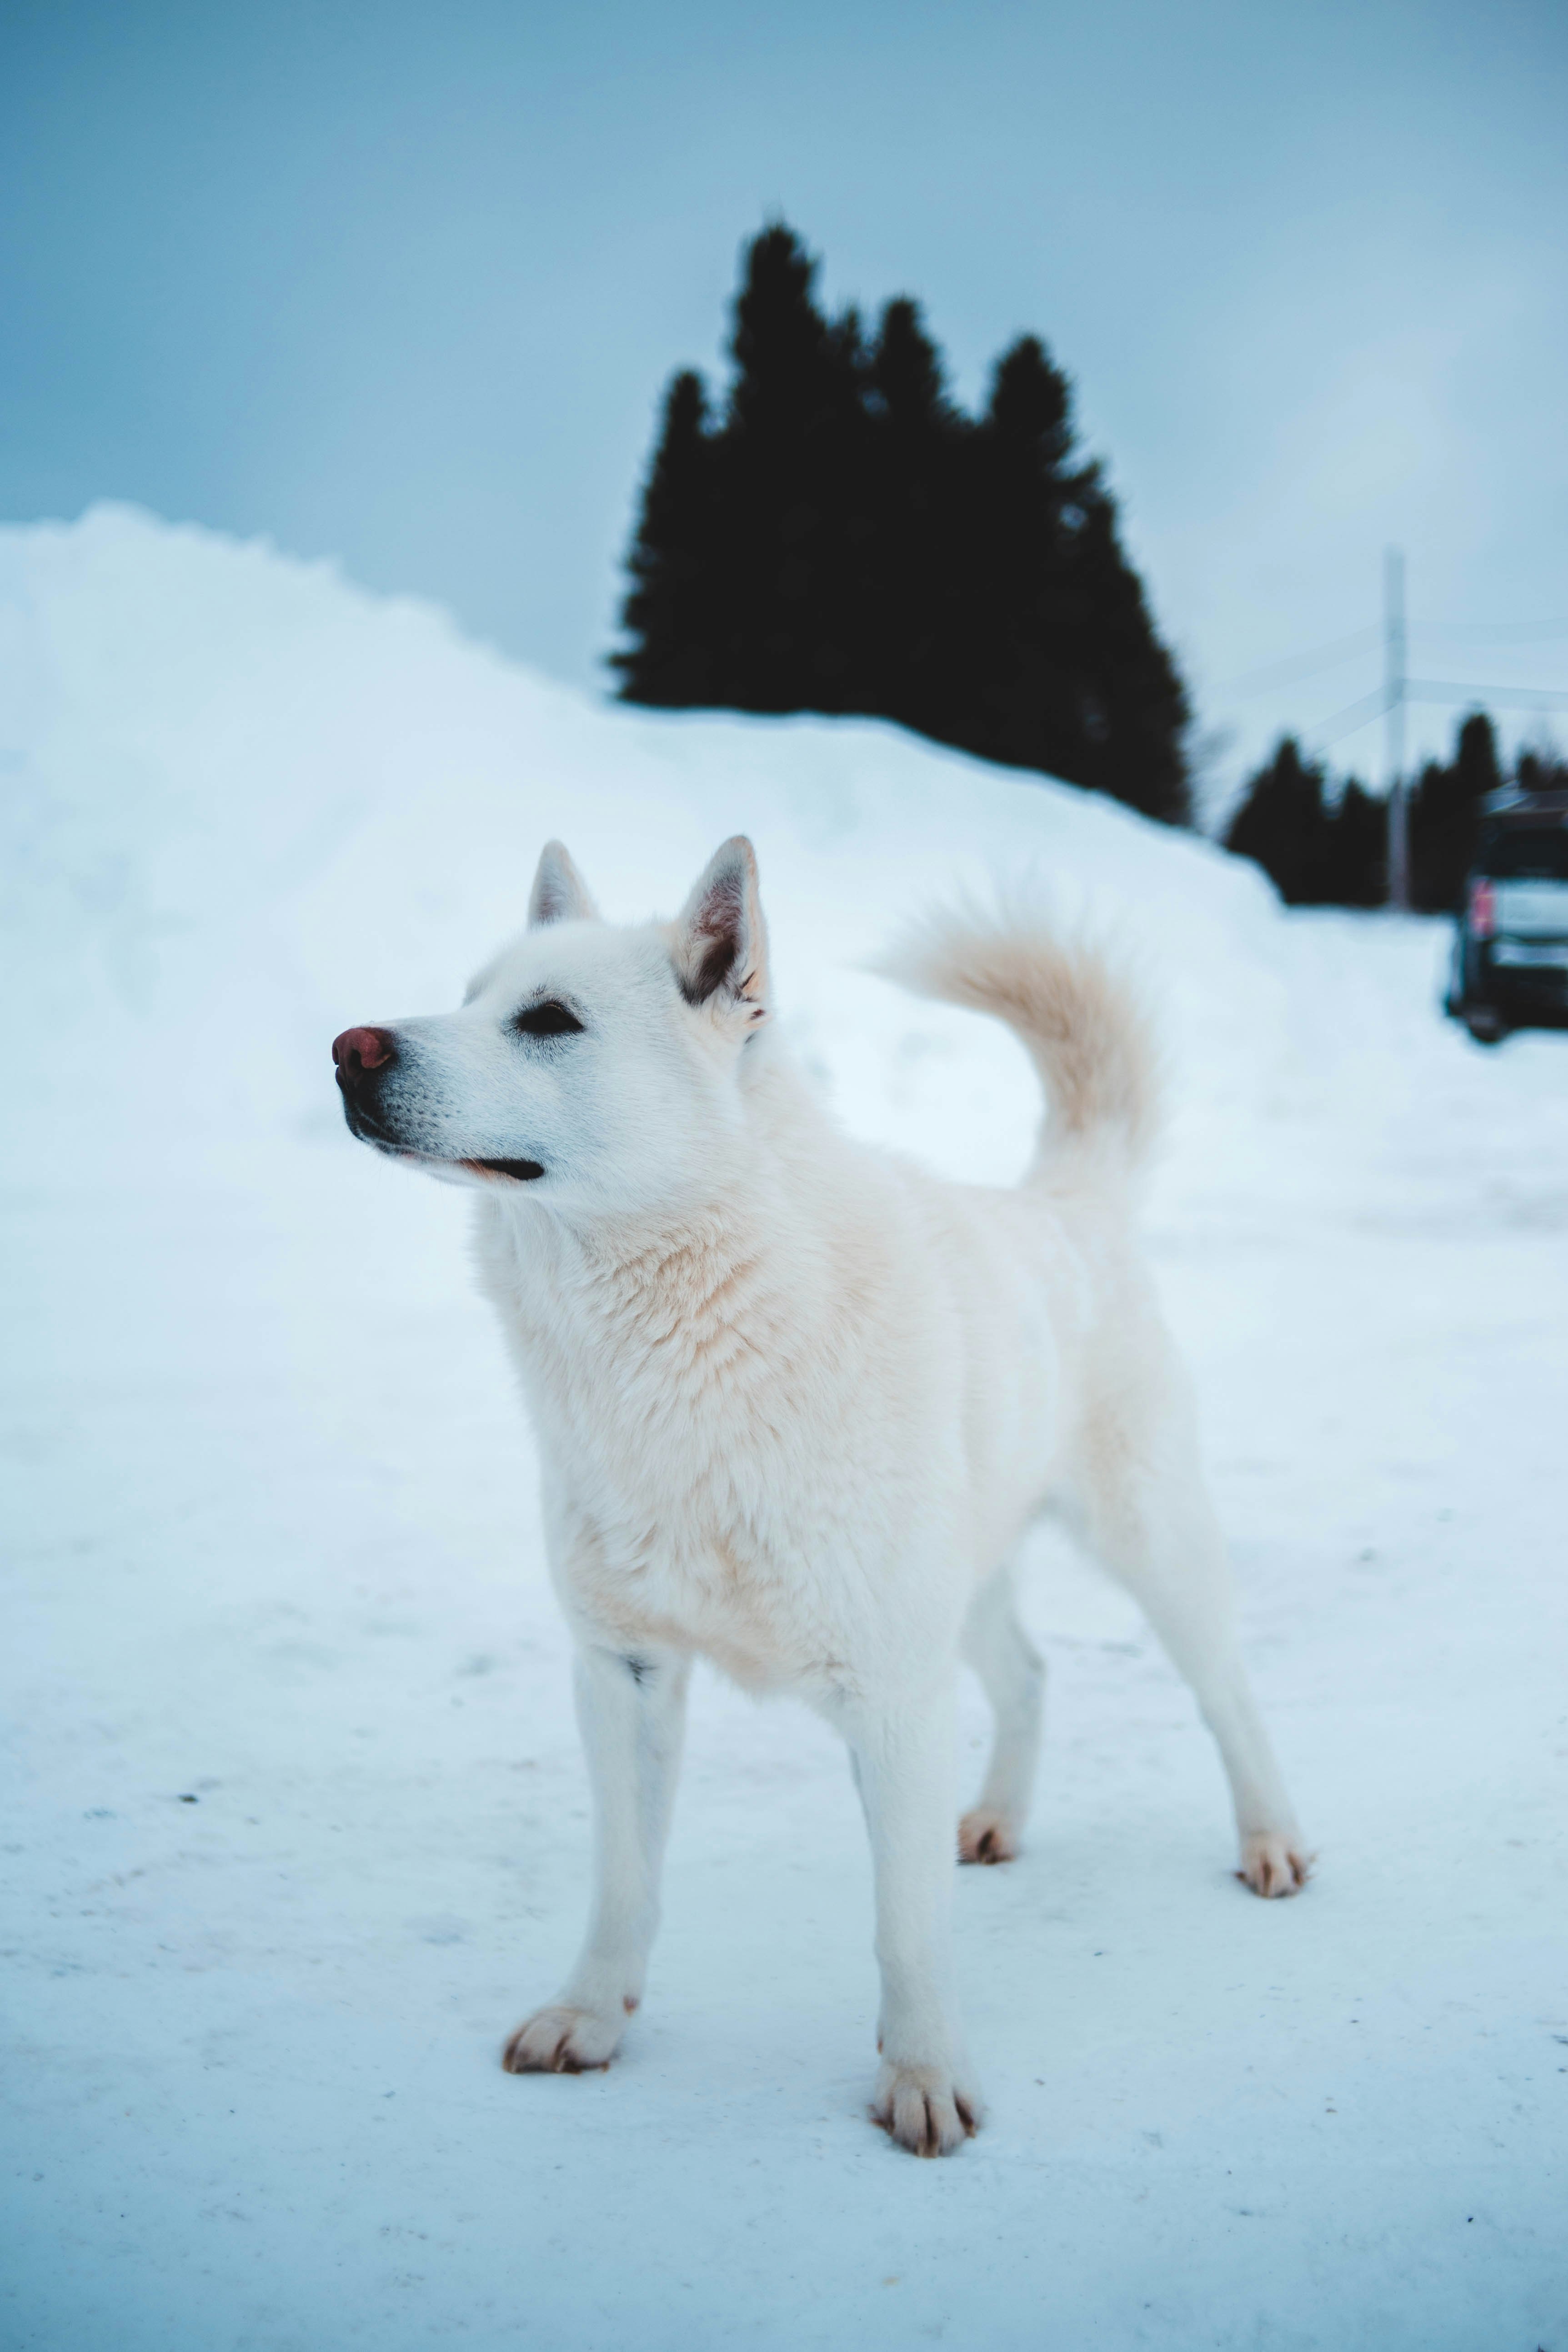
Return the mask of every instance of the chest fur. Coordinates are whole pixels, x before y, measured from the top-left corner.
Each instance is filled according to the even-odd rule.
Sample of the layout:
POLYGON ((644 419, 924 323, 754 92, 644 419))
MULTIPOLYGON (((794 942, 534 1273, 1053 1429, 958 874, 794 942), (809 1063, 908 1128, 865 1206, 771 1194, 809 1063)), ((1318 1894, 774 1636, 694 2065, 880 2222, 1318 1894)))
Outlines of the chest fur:
POLYGON ((552 1570, 569 1612, 618 1645, 699 1649, 749 1687, 833 1676, 841 1664, 868 1561, 889 1550, 889 1500, 899 1496, 879 1414, 866 1406, 876 1392, 843 1291, 837 1318, 817 1313, 809 1280, 791 1286, 760 1250, 735 1245, 668 1251, 611 1271, 521 1261, 514 1248, 481 1254, 481 1266, 528 1394, 543 1458, 552 1570))

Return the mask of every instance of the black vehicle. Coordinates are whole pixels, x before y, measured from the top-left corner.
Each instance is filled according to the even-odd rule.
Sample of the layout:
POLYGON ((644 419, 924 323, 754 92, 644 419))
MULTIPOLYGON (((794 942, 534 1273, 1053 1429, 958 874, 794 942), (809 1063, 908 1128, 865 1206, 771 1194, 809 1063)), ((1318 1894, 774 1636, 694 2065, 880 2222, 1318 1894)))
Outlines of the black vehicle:
POLYGON ((1510 785, 1483 800, 1477 848, 1457 929, 1446 1010, 1483 1044, 1498 1044, 1514 1028, 1568 1027, 1568 793, 1528 793, 1510 785))

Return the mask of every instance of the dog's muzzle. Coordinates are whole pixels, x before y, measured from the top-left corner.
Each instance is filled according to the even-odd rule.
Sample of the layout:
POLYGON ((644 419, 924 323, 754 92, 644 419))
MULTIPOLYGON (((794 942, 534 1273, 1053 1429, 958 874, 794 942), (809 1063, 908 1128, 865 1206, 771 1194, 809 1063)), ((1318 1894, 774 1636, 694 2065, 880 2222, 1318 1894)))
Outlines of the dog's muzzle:
MULTIPOLYGON (((336 1082, 343 1099, 347 1125, 357 1139, 365 1140, 391 1154, 417 1158, 425 1155, 391 1132, 382 1097, 383 1082, 399 1065, 401 1055, 396 1036, 386 1029, 361 1025, 342 1032, 332 1044, 336 1082)), ((519 1182, 532 1182, 545 1174, 542 1164, 531 1159, 506 1157, 466 1157, 452 1163, 477 1172, 519 1182)))

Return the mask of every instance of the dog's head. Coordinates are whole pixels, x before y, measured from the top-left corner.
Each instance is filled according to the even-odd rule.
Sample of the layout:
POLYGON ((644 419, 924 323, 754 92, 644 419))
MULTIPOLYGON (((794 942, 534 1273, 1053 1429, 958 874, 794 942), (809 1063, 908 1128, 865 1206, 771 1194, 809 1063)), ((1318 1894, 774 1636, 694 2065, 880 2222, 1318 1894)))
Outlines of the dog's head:
POLYGON ((331 1048, 349 1128, 360 1139, 452 1181, 534 1189, 536 1198, 581 1212, 627 1213, 676 1204, 710 1187, 741 1131, 747 1043, 765 1024, 769 1009, 766 942, 751 843, 736 836, 716 852, 675 924, 614 927, 604 923, 564 847, 552 842, 542 852, 531 895, 528 929, 478 974, 458 1011, 342 1033, 331 1048))

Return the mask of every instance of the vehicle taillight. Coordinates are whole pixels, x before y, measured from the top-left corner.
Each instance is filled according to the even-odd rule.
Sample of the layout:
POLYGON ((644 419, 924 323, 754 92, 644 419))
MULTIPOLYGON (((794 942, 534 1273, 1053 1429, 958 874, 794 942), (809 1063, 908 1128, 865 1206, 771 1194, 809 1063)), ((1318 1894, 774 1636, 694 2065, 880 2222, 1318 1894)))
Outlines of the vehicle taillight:
POLYGON ((1468 915, 1468 927, 1471 937, 1479 940, 1489 940, 1494 936, 1496 918, 1496 894, 1492 882, 1485 878, 1476 878, 1470 883, 1468 915))

